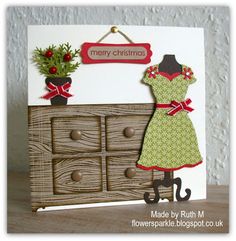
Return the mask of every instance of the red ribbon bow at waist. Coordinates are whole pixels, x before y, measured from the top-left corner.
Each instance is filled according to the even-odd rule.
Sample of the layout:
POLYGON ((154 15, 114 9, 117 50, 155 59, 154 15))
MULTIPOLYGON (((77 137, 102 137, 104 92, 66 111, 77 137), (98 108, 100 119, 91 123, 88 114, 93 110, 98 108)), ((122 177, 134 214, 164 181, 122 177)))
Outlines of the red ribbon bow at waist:
POLYGON ((72 85, 68 82, 67 81, 64 85, 60 86, 57 86, 53 84, 50 81, 47 85, 47 89, 48 88, 50 92, 43 96, 42 97, 42 98, 47 99, 47 100, 59 95, 60 96, 67 98, 71 97, 73 95, 67 92, 71 86, 72 85))
POLYGON ((173 116, 180 111, 185 110, 183 111, 192 112, 193 110, 195 110, 188 105, 192 102, 191 99, 188 98, 188 99, 182 102, 173 101, 172 100, 170 104, 156 104, 156 108, 169 108, 173 107, 172 108, 167 114, 173 116))

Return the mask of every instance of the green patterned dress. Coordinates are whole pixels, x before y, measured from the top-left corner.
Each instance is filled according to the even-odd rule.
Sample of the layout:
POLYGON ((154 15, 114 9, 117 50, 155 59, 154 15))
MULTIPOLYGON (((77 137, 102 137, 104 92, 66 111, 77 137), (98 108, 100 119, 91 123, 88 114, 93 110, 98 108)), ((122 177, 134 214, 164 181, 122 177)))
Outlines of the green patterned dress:
MULTIPOLYGON (((182 73, 176 73, 170 76, 166 73, 158 71, 158 65, 155 65, 148 68, 145 74, 143 81, 151 86, 153 93, 156 98, 156 103, 160 105, 161 104, 169 105, 174 101, 180 104, 177 106, 172 106, 161 108, 157 107, 147 127, 143 143, 141 154, 136 166, 145 170, 150 170, 154 169, 164 171, 172 171, 180 169, 184 167, 193 167, 203 162, 198 146, 196 134, 192 123, 188 115, 188 111, 182 108, 184 104, 183 102, 186 101, 185 96, 187 92, 188 86, 196 81, 192 71, 189 67, 182 65, 182 73), (175 107, 179 109, 173 116, 171 112, 175 107)), ((188 105, 187 108, 191 106, 192 105, 188 105)))

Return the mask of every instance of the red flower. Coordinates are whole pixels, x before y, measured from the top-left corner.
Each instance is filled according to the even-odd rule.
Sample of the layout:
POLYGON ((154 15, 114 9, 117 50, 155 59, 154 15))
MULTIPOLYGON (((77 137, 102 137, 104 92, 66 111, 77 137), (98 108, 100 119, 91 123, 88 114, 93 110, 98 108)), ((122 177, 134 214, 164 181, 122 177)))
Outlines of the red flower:
POLYGON ((184 69, 183 67, 182 75, 184 75, 184 79, 192 79, 193 73, 191 69, 192 68, 186 67, 184 69))
POLYGON ((146 72, 147 74, 148 72, 148 77, 151 78, 156 78, 156 77, 159 73, 158 74, 158 70, 157 66, 154 67, 152 66, 148 68, 146 72))

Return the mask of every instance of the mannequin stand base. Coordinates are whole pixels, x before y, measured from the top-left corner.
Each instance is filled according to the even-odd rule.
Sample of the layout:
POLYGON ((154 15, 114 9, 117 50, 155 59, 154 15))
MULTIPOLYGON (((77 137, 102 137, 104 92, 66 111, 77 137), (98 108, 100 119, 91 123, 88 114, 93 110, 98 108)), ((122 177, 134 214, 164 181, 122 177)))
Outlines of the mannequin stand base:
POLYGON ((149 192, 145 192, 144 195, 144 200, 147 204, 158 203, 160 199, 159 188, 159 186, 170 187, 174 185, 175 184, 177 185, 176 196, 176 200, 179 201, 188 201, 191 195, 191 190, 189 189, 185 189, 186 195, 185 197, 181 197, 180 194, 182 183, 182 182, 181 178, 171 178, 170 176, 170 172, 165 172, 164 174, 164 178, 162 181, 161 179, 157 179, 153 181, 153 187, 155 195, 154 199, 150 199, 150 194, 149 192))

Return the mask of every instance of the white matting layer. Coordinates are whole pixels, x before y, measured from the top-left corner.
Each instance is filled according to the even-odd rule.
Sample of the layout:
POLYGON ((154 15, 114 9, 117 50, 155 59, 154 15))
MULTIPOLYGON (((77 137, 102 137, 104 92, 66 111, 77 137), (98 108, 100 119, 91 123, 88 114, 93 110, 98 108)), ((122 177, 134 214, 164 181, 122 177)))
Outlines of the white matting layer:
MULTIPOLYGON (((117 26, 135 42, 139 43, 144 42, 150 43, 153 54, 151 63, 147 65, 139 64, 123 64, 119 63, 86 65, 82 63, 77 71, 71 75, 72 81, 72 87, 70 91, 74 96, 68 99, 68 105, 81 104, 99 104, 154 103, 155 101, 148 86, 141 83, 144 72, 147 67, 161 62, 163 55, 168 54, 175 54, 178 62, 191 67, 198 81, 190 86, 186 97, 191 98, 193 102, 191 105, 196 110, 189 114, 196 131, 200 150, 203 157, 203 164, 191 169, 185 168, 175 172, 175 176, 181 177, 183 182, 182 195, 185 194, 184 189, 189 187, 192 191, 191 200, 206 198, 206 160, 205 137, 205 72, 204 49, 204 36, 203 29, 199 28, 171 27, 137 26, 117 26)), ((73 48, 79 48, 83 42, 95 42, 109 30, 111 26, 101 25, 46 25, 28 26, 28 105, 50 105, 50 101, 45 100, 39 97, 46 93, 45 86, 45 77, 39 74, 38 70, 31 60, 33 50, 37 47, 45 48, 52 44, 60 44, 65 42, 69 42, 73 48)), ((118 34, 111 34, 102 42, 113 43, 126 43, 126 40, 118 34)))

